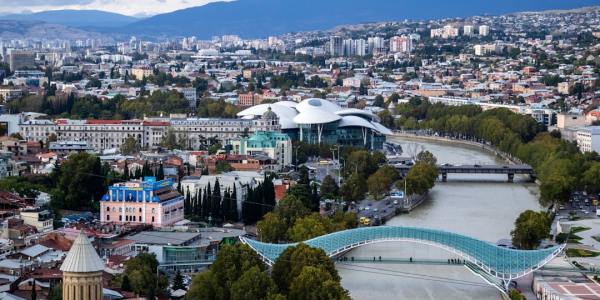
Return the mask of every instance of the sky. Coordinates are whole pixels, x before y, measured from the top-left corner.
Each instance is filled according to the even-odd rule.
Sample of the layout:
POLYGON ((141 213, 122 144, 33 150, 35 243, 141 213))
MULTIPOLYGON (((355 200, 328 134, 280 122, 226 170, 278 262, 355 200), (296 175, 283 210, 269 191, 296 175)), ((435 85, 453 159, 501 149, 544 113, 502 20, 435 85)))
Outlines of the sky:
POLYGON ((0 13, 4 14, 10 13, 36 12, 49 10, 68 9, 90 9, 101 10, 139 17, 153 15, 190 7, 203 5, 210 2, 214 2, 219 0, 0 0, 0 13))

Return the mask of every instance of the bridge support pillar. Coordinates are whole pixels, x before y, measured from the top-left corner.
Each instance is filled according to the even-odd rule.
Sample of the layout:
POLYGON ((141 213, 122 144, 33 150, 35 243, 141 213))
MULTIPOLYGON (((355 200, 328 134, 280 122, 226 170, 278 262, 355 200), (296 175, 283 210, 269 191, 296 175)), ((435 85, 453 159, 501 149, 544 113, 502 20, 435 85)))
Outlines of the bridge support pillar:
POLYGON ((447 182, 447 173, 443 173, 441 174, 442 176, 442 182, 447 182))
POLYGON ((514 183, 514 174, 510 173, 508 175, 508 182, 512 183, 513 181, 514 183))

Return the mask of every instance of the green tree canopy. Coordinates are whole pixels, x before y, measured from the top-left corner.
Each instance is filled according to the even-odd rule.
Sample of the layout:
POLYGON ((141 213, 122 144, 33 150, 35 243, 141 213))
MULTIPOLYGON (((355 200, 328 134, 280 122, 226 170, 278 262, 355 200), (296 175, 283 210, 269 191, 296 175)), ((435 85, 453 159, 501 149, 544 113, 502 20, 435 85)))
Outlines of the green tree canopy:
POLYGON ((51 197, 51 203, 53 208, 58 209, 64 209, 79 210, 92 207, 94 201, 98 201, 105 192, 105 188, 100 159, 93 155, 86 153, 79 153, 70 156, 55 172, 54 176, 57 176, 57 183, 56 188, 52 190, 51 197))
POLYGON ((545 212, 536 212, 531 210, 527 210, 521 213, 515 222, 515 228, 511 233, 513 245, 519 249, 525 249, 529 250, 536 249, 542 240, 548 237, 551 227, 551 220, 545 212))
POLYGON ((293 279, 290 288, 289 295, 289 299, 298 300, 329 299, 336 299, 341 300, 345 299, 350 300, 348 292, 340 285, 339 281, 334 279, 331 274, 322 268, 311 266, 304 266, 297 277, 293 279))
POLYGON ((283 251, 274 264, 272 270, 272 276, 278 286, 279 292, 284 294, 288 292, 293 281, 302 271, 303 267, 310 266, 320 268, 330 275, 333 280, 339 282, 340 278, 333 262, 322 249, 312 248, 302 243, 301 243, 296 246, 290 247, 283 251))

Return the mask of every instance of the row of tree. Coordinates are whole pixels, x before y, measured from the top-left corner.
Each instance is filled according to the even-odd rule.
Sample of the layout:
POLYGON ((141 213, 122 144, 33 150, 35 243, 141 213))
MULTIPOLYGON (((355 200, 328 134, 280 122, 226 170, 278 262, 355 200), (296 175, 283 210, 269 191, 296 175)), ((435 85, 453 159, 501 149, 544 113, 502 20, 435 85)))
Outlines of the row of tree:
POLYGON ((234 246, 228 245, 221 248, 214 264, 207 270, 195 276, 186 296, 187 299, 207 300, 227 300, 262 299, 279 300, 288 299, 292 300, 309 299, 350 299, 348 293, 340 284, 340 277, 332 261, 323 250, 309 247, 303 243, 286 249, 275 262, 270 274, 256 253, 247 246, 238 244, 234 246))
POLYGON ((486 141, 494 145, 502 151, 508 153, 533 167, 542 183, 540 188, 542 204, 548 204, 554 201, 567 201, 574 190, 584 189, 590 192, 598 192, 600 188, 600 160, 597 153, 581 153, 576 144, 561 139, 559 132, 545 132, 545 128, 529 116, 515 113, 507 109, 502 108, 483 111, 477 106, 470 105, 455 107, 451 107, 440 104, 433 104, 415 98, 405 104, 400 104, 395 108, 401 115, 396 124, 406 129, 429 129, 444 134, 476 139, 486 141))
POLYGON ((219 224, 223 222, 238 222, 239 218, 237 200, 237 188, 235 182, 231 190, 229 188, 222 192, 218 178, 217 178, 212 189, 210 183, 201 191, 196 191, 193 196, 192 193, 188 188, 185 194, 184 201, 184 214, 192 219, 199 220, 209 221, 215 224, 219 224))

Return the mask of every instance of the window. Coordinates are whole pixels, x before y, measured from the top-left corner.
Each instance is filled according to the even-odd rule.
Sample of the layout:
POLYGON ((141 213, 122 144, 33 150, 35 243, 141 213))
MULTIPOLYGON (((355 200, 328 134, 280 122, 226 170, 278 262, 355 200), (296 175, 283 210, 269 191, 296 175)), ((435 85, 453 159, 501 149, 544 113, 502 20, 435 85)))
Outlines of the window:
POLYGON ((106 217, 106 221, 110 221, 110 215, 107 215, 106 217))
POLYGON ((110 207, 107 207, 107 212, 110 212, 110 207))
POLYGON ((153 224, 155 219, 153 215, 152 217, 152 222, 153 224))

